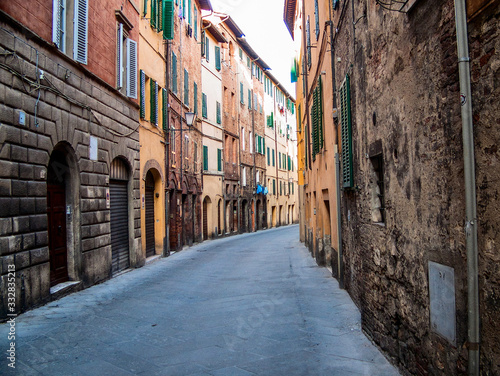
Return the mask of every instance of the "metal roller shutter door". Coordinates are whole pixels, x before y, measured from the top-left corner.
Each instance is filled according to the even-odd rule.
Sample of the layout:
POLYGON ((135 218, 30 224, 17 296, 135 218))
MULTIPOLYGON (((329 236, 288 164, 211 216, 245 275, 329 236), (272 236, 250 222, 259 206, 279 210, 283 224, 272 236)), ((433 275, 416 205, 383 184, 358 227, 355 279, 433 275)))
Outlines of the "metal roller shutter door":
POLYGON ((112 275, 129 267, 130 266, 129 253, 129 237, 128 214, 128 192, 127 181, 114 180, 110 180, 109 186, 110 188, 111 236, 112 254, 112 275))

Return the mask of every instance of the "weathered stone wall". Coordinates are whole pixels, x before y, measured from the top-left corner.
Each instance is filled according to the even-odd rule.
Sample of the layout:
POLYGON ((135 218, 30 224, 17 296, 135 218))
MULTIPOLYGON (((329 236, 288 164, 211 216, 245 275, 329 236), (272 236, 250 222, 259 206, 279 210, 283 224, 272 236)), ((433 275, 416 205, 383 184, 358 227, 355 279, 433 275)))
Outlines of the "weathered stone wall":
POLYGON ((497 1, 468 23, 469 43, 471 61, 471 81, 476 164, 476 180, 478 207, 478 221, 479 276, 481 323, 481 364, 484 374, 500 374, 500 295, 500 253, 498 248, 500 243, 499 223, 500 219, 500 192, 498 182, 500 178, 500 154, 498 146, 500 142, 499 126, 500 122, 500 28, 500 2, 497 1))
MULTIPOLYGON (((133 206, 134 227, 131 231, 134 248, 140 251, 139 168, 138 109, 135 103, 124 97, 36 36, 9 21, 4 13, 0 25, 0 63, 0 140, 0 272, 1 276, 0 318, 5 318, 7 306, 7 266, 14 264, 16 268, 16 308, 18 313, 50 299, 50 277, 47 208, 47 181, 49 160, 54 148, 67 151, 71 180, 70 216, 68 230, 70 237, 68 264, 70 279, 81 282, 83 288, 109 278, 111 274, 110 213, 106 201, 106 191, 109 182, 110 164, 116 156, 125 159, 130 168, 133 197, 129 197, 129 205, 133 206), (97 160, 91 160, 89 154, 90 136, 96 137, 98 144, 97 160), (36 82, 36 67, 44 72, 44 78, 40 80, 41 88, 29 82, 36 82), (21 124, 19 115, 25 113, 25 125, 21 124), (25 74, 23 81, 17 73, 25 74), (117 134, 129 134, 123 138, 117 134)), ((131 248, 131 264, 135 265, 141 261, 131 248)))
MULTIPOLYGON (((342 214, 346 287, 361 311, 364 330, 407 371, 415 375, 465 374, 467 365, 467 275, 464 226, 465 222, 463 160, 454 5, 450 0, 437 5, 430 1, 418 1, 408 14, 386 11, 373 2, 354 2, 354 13, 349 7, 342 10, 345 16, 337 35, 335 53, 340 59, 336 65, 336 79, 339 87, 346 74, 350 74, 353 127, 353 157, 355 189, 343 193, 342 214), (452 267, 455 275, 456 343, 451 343, 430 329, 430 315, 428 265, 429 260, 452 267), (374 222, 374 194, 378 192, 374 167, 370 158, 382 155, 385 208, 385 220, 374 222)), ((498 152, 496 146, 498 138, 498 72, 498 5, 469 23, 472 66, 472 80, 477 170, 480 270, 482 375, 498 374, 498 319, 499 303, 498 294, 499 282, 498 253, 494 245, 498 242, 498 189, 493 182, 498 180, 498 152)))

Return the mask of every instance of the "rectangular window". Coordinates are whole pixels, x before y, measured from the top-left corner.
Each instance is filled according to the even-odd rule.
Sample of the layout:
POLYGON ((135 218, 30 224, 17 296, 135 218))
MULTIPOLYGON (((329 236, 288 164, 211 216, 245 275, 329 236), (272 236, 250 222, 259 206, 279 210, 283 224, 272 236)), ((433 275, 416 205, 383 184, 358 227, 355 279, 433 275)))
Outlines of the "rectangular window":
POLYGON ((185 68, 184 71, 184 104, 187 106, 189 106, 189 75, 187 70, 185 68))
POLYGON ((270 166, 270 149, 271 148, 267 147, 267 165, 270 166))
POLYGON ((192 22, 192 7, 191 0, 188 0, 188 23, 191 24, 192 22))
POLYGON ((222 151, 221 149, 217 149, 217 161, 218 171, 222 171, 222 151))
POLYGON ((217 101, 216 104, 216 120, 217 124, 221 124, 221 106, 220 102, 217 101))
POLYGON ((276 195, 276 181, 277 180, 273 179, 273 195, 276 195))
POLYGON ((215 46, 215 66, 218 71, 222 70, 221 69, 221 60, 220 47, 216 46, 215 46))
POLYGON ((279 168, 280 170, 282 166, 281 165, 282 160, 281 156, 281 152, 279 152, 278 156, 279 168))
POLYGON ((240 60, 243 60, 243 52, 241 48, 239 48, 239 54, 240 60))
POLYGON ((354 187, 353 170, 352 133, 351 114, 350 91, 350 80, 347 74, 339 90, 340 102, 341 137, 342 177, 344 188, 350 188, 354 187))
POLYGON ((177 56, 172 51, 172 65, 171 69, 172 85, 172 89, 173 93, 177 94, 177 84, 178 80, 177 73, 177 56))
POLYGON ((252 90, 248 89, 248 109, 251 109, 252 107, 252 98, 251 91, 252 90))
POLYGON ((301 132, 302 132, 302 122, 301 109, 301 105, 299 105, 298 108, 298 131, 301 132))
POLYGON ((244 104, 244 93, 243 95, 244 91, 243 84, 244 83, 240 82, 240 100, 241 104, 244 104))
POLYGON ((145 88, 146 84, 145 83, 145 74, 143 70, 140 70, 140 117, 141 119, 145 119, 146 107, 146 95, 145 88))
POLYGON ((246 186, 247 185, 246 168, 247 167, 243 167, 242 170, 242 186, 246 186))
POLYGON ((193 111, 197 116, 198 112, 198 106, 197 93, 198 89, 197 84, 198 83, 194 82, 193 87, 193 92, 194 100, 193 107, 193 111))
POLYGON ((75 0, 74 31, 73 56, 76 61, 83 64, 87 64, 88 45, 88 0, 75 0))
POLYGON ((276 150, 272 149, 272 165, 274 168, 275 164, 275 151, 276 150))
POLYGON ((208 171, 208 148, 205 144, 203 147, 203 167, 204 171, 208 171))
POLYGON ((207 118, 207 97, 205 93, 202 93, 202 116, 203 118, 207 118))

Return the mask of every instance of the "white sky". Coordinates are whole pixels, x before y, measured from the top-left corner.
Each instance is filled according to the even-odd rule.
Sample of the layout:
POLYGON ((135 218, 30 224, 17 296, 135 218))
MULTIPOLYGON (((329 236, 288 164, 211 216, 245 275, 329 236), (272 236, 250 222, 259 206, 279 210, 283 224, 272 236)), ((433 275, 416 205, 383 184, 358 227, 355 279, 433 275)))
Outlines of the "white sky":
POLYGON ((283 20, 284 0, 210 0, 214 11, 228 14, 233 18, 245 35, 248 42, 252 48, 271 68, 270 73, 279 80, 282 85, 286 88, 291 95, 295 98, 295 83, 290 83, 290 72, 293 59, 295 56, 294 43, 283 20))

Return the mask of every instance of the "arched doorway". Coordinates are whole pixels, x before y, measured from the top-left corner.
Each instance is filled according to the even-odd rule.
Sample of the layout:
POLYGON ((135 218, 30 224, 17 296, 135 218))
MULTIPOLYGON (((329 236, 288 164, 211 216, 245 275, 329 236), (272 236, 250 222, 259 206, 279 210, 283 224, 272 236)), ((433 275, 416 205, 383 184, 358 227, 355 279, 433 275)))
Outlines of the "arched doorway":
POLYGON ((155 213, 154 208, 155 204, 154 200, 155 192, 155 180, 151 170, 146 173, 145 190, 145 225, 146 247, 146 257, 149 257, 155 255, 155 213))
POLYGON ((128 190, 129 170, 125 162, 119 158, 115 158, 111 164, 109 185, 110 199, 110 216, 111 238, 112 260, 112 275, 127 268, 130 266, 129 239, 129 217, 128 194, 128 190))
POLYGON ((248 230, 248 204, 247 200, 243 200, 242 202, 241 221, 241 232, 247 232, 248 230))
POLYGON ((48 168, 47 179, 47 205, 48 227, 49 254, 50 264, 50 287, 54 286, 58 284, 69 280, 68 266, 67 215, 66 200, 67 190, 66 188, 68 180, 70 179, 69 168, 64 152, 60 150, 54 150, 51 155, 48 168))
POLYGON ((221 204, 222 200, 220 198, 218 201, 218 206, 217 210, 218 216, 217 221, 218 229, 217 227, 218 234, 222 234, 222 227, 221 218, 222 214, 221 211, 222 209, 221 204))
POLYGON ((275 217, 277 217, 276 212, 276 206, 272 206, 272 212, 271 225, 272 227, 276 227, 277 223, 276 222, 277 218, 275 217))
POLYGON ((203 240, 205 240, 209 239, 209 228, 211 227, 209 224, 209 214, 211 211, 211 201, 210 199, 207 195, 203 201, 203 209, 202 207, 203 213, 203 240))

